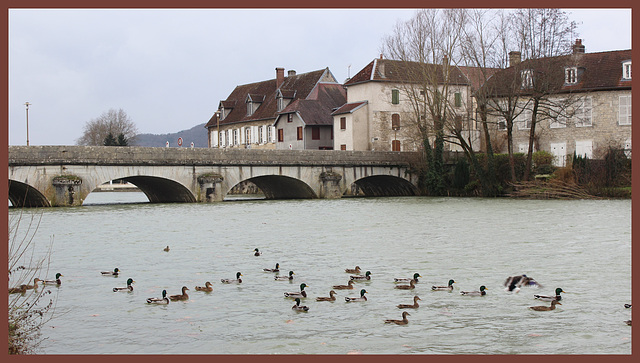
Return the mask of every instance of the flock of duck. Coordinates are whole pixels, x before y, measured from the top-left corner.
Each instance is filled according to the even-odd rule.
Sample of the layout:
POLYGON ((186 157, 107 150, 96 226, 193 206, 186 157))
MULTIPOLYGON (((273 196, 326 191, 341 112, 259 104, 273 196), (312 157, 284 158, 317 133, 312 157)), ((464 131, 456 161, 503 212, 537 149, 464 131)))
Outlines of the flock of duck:
MULTIPOLYGON (((369 270, 363 274, 359 265, 352 269, 348 268, 344 272, 351 275, 346 285, 333 285, 328 296, 316 297, 316 301, 320 302, 331 301, 336 301, 336 290, 351 290, 355 289, 354 283, 360 281, 370 281, 372 275, 369 270)), ((556 309, 556 305, 561 305, 562 294, 567 292, 558 287, 555 291, 555 295, 544 295, 534 294, 534 299, 551 303, 549 306, 545 305, 532 306, 528 308, 534 311, 551 311, 556 309)), ((509 277, 504 281, 505 291, 518 292, 523 286, 542 286, 536 281, 524 274, 509 277)), ((180 294, 167 296, 167 291, 163 289, 161 297, 152 297, 145 299, 148 304, 166 305, 173 301, 184 301, 189 299, 188 286, 183 286, 180 294)), ((296 311, 307 312, 311 309, 305 305, 301 305, 301 300, 307 298, 306 283, 301 283, 298 291, 284 292, 284 297, 294 299, 295 303, 291 309, 296 311)), ((24 284, 9 289, 9 293, 24 293, 28 290, 38 288, 38 283, 60 286, 62 274, 58 272, 53 280, 43 280, 35 278, 32 285, 24 284)), ((413 290, 422 276, 418 273, 414 273, 412 277, 394 277, 395 289, 406 290, 413 290)), ((358 296, 348 296, 344 298, 346 303, 367 301, 367 291, 363 287, 358 296)), ((474 291, 459 291, 462 296, 486 296, 488 288, 483 285, 474 291)), ((124 287, 114 287, 112 292, 132 292, 135 281, 129 277, 124 287)), ((386 319, 384 323, 400 325, 407 325, 409 313, 404 311, 401 319, 386 319)), ((435 285, 431 287, 431 291, 452 291, 455 281, 451 278, 446 285, 435 285)), ((221 279, 222 284, 242 284, 242 272, 237 272, 234 278, 221 279)), ((420 297, 416 295, 413 298, 413 304, 397 304, 398 309, 418 309, 420 297)), ((195 291, 213 292, 213 284, 208 280, 203 286, 194 286, 195 291)), ((274 275, 274 280, 294 280, 294 271, 289 271, 286 275, 274 275)), ((120 272, 118 267, 111 271, 101 271, 102 276, 119 276, 120 272)), ((280 273, 280 266, 277 262, 274 268, 263 268, 264 272, 280 273)), ((261 256, 262 252, 257 248, 253 251, 255 256, 261 256)), ((624 304, 625 308, 631 308, 631 304, 624 304)), ((631 320, 627 320, 626 324, 631 326, 631 320)), ((163 251, 169 252, 169 245, 163 251)))

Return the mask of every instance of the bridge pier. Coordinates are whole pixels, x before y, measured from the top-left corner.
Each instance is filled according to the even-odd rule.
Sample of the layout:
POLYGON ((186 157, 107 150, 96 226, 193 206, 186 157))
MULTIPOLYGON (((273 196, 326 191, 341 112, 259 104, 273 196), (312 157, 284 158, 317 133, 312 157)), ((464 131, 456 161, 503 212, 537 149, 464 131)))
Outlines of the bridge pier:
POLYGON ((53 195, 49 197, 51 201, 52 206, 78 206, 82 205, 83 199, 81 191, 82 179, 74 175, 64 175, 53 178, 52 182, 53 190, 53 195))
POLYGON ((199 192, 197 196, 197 202, 205 202, 209 203, 214 202, 219 202, 223 201, 224 197, 223 191, 221 186, 224 179, 223 175, 217 174, 204 174, 197 177, 198 184, 199 188, 199 192))
POLYGON ((340 199, 342 196, 342 191, 340 187, 340 182, 342 179, 342 175, 331 171, 327 171, 320 174, 321 186, 319 198, 328 199, 340 199))

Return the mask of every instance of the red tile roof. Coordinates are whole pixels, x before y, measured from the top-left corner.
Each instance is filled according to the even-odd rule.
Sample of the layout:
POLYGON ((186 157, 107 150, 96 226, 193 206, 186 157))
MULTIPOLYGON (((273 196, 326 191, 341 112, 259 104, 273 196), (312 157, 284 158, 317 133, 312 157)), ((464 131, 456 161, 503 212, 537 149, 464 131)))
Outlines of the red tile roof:
POLYGON ((294 113, 298 113, 306 125, 333 125, 333 119, 331 115, 332 110, 342 105, 346 102, 346 91, 341 84, 331 83, 319 83, 309 94, 306 100, 300 99, 296 100, 287 106, 280 114, 294 113))
POLYGON ((361 106, 366 104, 369 102, 367 101, 363 101, 361 102, 357 102, 345 104, 340 107, 333 112, 332 116, 336 115, 349 113, 361 106))

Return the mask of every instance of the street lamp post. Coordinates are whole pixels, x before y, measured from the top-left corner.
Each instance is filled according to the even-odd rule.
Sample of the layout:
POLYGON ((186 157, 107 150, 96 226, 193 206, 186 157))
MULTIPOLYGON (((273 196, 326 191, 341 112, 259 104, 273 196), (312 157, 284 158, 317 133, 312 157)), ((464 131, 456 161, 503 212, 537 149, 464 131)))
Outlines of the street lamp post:
POLYGON ((29 112, 29 106, 32 105, 28 102, 25 103, 26 109, 26 145, 29 146, 29 128, 28 123, 29 115, 28 110, 29 112))

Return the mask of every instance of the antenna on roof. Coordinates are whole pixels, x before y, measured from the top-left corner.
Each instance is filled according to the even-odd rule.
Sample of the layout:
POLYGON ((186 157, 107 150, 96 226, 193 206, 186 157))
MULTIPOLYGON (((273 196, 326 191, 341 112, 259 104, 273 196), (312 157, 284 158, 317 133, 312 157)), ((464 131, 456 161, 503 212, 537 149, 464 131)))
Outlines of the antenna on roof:
POLYGON ((350 78, 350 72, 351 64, 349 64, 348 67, 348 78, 350 78))

